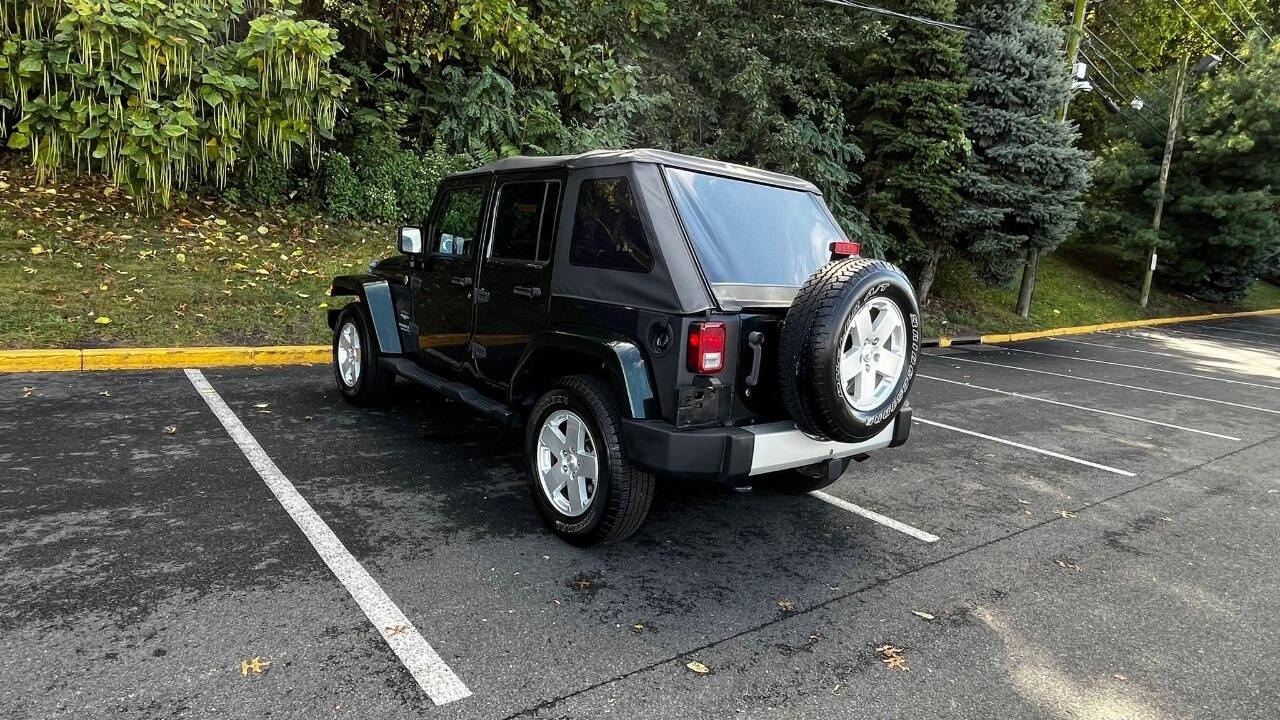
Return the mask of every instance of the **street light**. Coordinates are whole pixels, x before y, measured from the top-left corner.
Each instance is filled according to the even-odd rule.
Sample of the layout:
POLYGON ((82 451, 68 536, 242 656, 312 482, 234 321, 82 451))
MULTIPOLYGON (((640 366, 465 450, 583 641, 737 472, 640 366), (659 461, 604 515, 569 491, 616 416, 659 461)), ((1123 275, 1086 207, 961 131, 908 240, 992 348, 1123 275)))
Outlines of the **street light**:
MULTIPOLYGON (((1179 120, 1181 116, 1184 88, 1189 62, 1189 55, 1184 54, 1179 64, 1176 76, 1174 97, 1171 109, 1167 137, 1158 182, 1159 191, 1152 224, 1153 232, 1146 252, 1140 298, 1140 307, 1147 307, 1154 272, 1157 262, 1156 243, 1161 224, 1168 178, 1179 120)), ((1196 74, 1203 74, 1212 71, 1221 61, 1221 57, 1215 54, 1211 54, 1198 63, 1192 71, 1196 74)))

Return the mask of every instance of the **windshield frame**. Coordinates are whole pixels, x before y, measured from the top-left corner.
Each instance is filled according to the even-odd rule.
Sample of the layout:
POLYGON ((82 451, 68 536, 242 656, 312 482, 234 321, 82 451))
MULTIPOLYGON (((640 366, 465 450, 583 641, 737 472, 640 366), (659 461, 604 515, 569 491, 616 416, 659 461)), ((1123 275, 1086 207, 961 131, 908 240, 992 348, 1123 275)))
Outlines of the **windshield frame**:
POLYGON ((683 235, 690 254, 707 289, 713 299, 721 309, 733 311, 751 308, 782 308, 789 307, 803 283, 798 285, 758 283, 713 282, 707 273, 697 246, 690 231, 676 194, 669 172, 674 171, 769 187, 781 192, 800 192, 810 196, 830 225, 837 233, 836 241, 848 241, 848 235, 832 214, 821 192, 814 190, 806 190, 703 170, 678 167, 668 167, 664 165, 661 169, 662 179, 675 217, 683 235))

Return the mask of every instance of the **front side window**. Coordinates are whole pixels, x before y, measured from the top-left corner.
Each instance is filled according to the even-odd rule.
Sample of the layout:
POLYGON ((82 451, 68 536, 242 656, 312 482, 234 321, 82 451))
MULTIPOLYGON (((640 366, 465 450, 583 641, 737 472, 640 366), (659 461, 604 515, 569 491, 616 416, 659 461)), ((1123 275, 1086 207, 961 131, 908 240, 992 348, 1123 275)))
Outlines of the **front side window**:
POLYGON ((555 217, 558 206, 558 182, 535 181, 507 183, 499 189, 495 210, 493 234, 489 257, 493 258, 526 261, 546 261, 550 256, 555 217))
POLYGON ((649 272, 653 266, 653 257, 648 244, 639 212, 633 198, 628 181, 623 177, 584 180, 580 185, 570 250, 570 262, 575 265, 636 272, 649 272))
POLYGON ((436 254, 460 257, 472 257, 475 240, 479 233, 484 197, 484 189, 477 187, 468 187, 447 190, 441 200, 441 208, 434 235, 429 245, 436 254))

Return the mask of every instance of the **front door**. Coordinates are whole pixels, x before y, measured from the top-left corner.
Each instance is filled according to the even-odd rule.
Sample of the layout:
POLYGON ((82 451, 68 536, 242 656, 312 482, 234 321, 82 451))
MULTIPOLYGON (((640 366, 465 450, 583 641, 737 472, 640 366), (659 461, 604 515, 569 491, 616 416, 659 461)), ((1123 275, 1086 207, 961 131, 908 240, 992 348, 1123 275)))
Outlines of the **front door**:
POLYGON ((482 185, 458 185, 442 188, 424 242, 425 257, 420 274, 420 287, 414 290, 416 322, 419 326, 419 348, 425 364, 439 370, 457 370, 467 361, 473 318, 476 265, 482 233, 482 222, 486 188, 482 185))
POLYGON ((477 315, 473 354, 482 377, 495 389, 505 390, 531 335, 545 325, 549 302, 551 274, 550 260, 557 221, 562 183, 557 180, 534 180, 512 179, 497 182, 492 224, 487 233, 489 239, 481 264, 477 292, 477 315))

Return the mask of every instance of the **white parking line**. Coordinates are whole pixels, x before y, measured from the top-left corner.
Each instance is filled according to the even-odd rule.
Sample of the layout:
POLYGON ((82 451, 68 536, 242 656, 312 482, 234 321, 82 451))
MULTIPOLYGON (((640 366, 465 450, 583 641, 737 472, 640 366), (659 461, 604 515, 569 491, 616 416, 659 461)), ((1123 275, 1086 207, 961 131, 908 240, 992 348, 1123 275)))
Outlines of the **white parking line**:
MULTIPOLYGON (((1056 342, 1061 342, 1114 349, 1123 351, 1140 353, 1173 358, 1183 360, 1195 359, 1184 355, 1134 348, 1102 343, 1084 341, 1059 337, 1048 338, 1056 342)), ((1221 358, 1222 361, 1228 361, 1228 358, 1221 358)))
POLYGON ((1272 333, 1259 332, 1255 330, 1249 330, 1243 329, 1233 326, 1211 325, 1205 325, 1202 324, 1194 326, 1205 328, 1229 331, 1275 338, 1280 338, 1280 334, 1272 333))
MULTIPOLYGON (((1280 348, 1280 344, 1264 342, 1264 341, 1229 336, 1218 334, 1213 334, 1166 327, 1162 327, 1163 331, 1171 332, 1215 339, 1221 341, 1227 341, 1262 346, 1270 348, 1280 348)), ((1144 335, 1135 333, 1135 337, 1159 337, 1159 335, 1144 335)))
POLYGON ((977 432, 921 418, 917 416, 912 420, 925 424, 973 436, 1040 454, 1087 466, 1128 477, 1134 477, 1135 473, 1056 452, 977 432))
POLYGON ((975 360, 948 355, 942 356, 929 353, 921 353, 923 355, 944 361, 952 360, 1046 375, 1130 389, 1224 405, 1273 414, 1280 414, 1280 410, 1265 408, 1216 399, 1138 386, 1067 374, 997 363, 975 360))
POLYGON ((866 518, 880 524, 916 538, 924 542, 929 543, 938 541, 940 537, 905 524, 822 491, 811 491, 809 494, 823 501, 866 518))
POLYGON ((1205 435, 1222 439, 1240 442, 1241 438, 1149 419, 1105 410, 1068 403, 1031 395, 942 378, 921 373, 917 373, 917 377, 963 386, 994 393, 1017 397, 1114 417, 1205 435))
POLYGON ((436 706, 471 696, 469 690, 356 559, 277 467, 256 440, 208 382, 200 370, 186 369, 185 373, 209 407, 281 504, 311 543, 323 560, 361 608, 369 620, 436 706))
POLYGON ((1275 390, 1280 390, 1280 386, 1270 385, 1210 376, 1196 373, 1191 373, 1109 361, 1059 354, 1036 351, 1002 345, 997 345, 1004 350, 1067 359, 1075 361, 1089 362, 1162 373, 1173 374, 1201 379, 1275 390))

